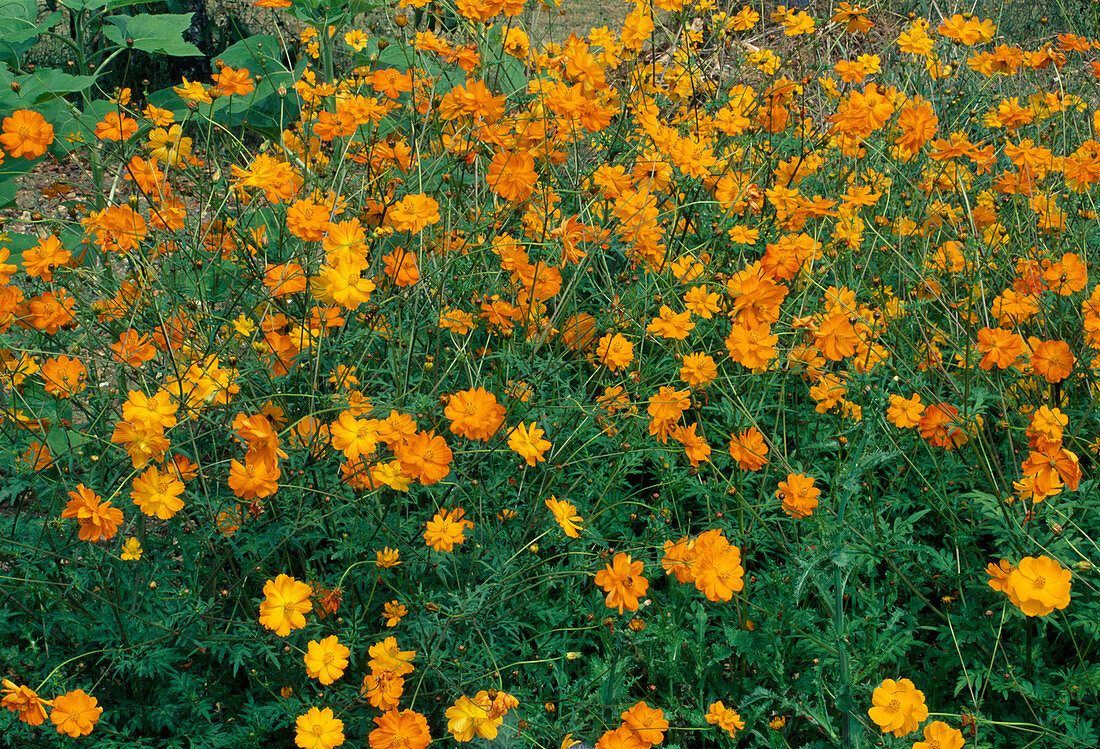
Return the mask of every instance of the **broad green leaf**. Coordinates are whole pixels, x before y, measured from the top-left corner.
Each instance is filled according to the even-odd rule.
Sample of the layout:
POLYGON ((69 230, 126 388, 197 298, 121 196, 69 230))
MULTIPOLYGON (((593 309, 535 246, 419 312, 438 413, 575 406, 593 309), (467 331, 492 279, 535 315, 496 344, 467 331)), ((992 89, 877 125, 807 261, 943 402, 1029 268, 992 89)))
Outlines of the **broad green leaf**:
POLYGON ((201 56, 201 51, 196 47, 182 38, 182 34, 190 27, 193 13, 186 14, 141 14, 133 16, 115 16, 107 19, 112 25, 103 27, 103 32, 106 37, 120 46, 130 46, 127 40, 133 40, 132 48, 147 52, 181 57, 192 56, 201 56))
POLYGON ((56 99, 70 93, 83 91, 94 85, 96 77, 83 75, 79 76, 71 75, 52 68, 44 68, 32 74, 27 74, 16 77, 15 82, 19 84, 19 97, 23 106, 37 105, 56 99))

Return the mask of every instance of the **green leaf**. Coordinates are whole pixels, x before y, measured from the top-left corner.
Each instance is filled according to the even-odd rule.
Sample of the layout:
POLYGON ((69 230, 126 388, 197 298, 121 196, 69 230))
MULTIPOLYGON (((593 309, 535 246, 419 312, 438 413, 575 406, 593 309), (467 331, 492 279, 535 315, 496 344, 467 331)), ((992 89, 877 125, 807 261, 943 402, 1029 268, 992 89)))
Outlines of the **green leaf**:
POLYGON ((52 68, 45 68, 30 74, 21 75, 15 78, 20 88, 18 95, 24 106, 37 105, 59 98, 67 94, 84 91, 94 85, 96 78, 92 76, 81 75, 77 76, 71 75, 52 68))
POLYGON ((47 444, 54 455, 61 456, 75 450, 88 441, 88 438, 76 431, 55 426, 50 429, 46 439, 47 444))
POLYGON ((120 46, 130 46, 129 40, 132 40, 132 48, 151 53, 182 57, 189 56, 201 56, 201 51, 196 47, 182 38, 182 34, 190 27, 193 13, 186 14, 141 14, 133 16, 116 16, 106 19, 114 26, 104 26, 103 32, 106 37, 120 46))

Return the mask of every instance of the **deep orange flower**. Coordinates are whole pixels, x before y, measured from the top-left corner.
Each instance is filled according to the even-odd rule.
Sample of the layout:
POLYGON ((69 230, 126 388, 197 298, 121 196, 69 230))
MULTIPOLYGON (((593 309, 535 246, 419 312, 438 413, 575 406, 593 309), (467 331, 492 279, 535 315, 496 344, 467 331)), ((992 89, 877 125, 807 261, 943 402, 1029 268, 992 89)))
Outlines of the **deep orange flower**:
POLYGON ((1050 341, 1041 341, 1035 337, 1029 337, 1028 342, 1031 348, 1031 363, 1035 373, 1041 376, 1049 383, 1057 383, 1066 379, 1072 372, 1076 360, 1066 342, 1058 340, 1050 341))
POLYGON ((637 611, 639 604, 639 597, 644 596, 648 590, 649 582, 643 575, 644 566, 642 562, 632 560, 631 556, 621 552, 616 554, 612 563, 595 575, 595 582, 607 592, 605 603, 609 608, 617 608, 621 615, 624 610, 637 611))
POLYGON ((928 405, 918 422, 921 436, 934 446, 943 447, 949 451, 966 444, 969 440, 969 436, 961 427, 958 409, 945 403, 928 405))
POLYGON ((116 535, 118 526, 123 522, 123 514, 120 509, 111 507, 111 501, 101 502, 100 497, 80 483, 74 491, 68 492, 69 501, 61 514, 61 518, 76 518, 80 524, 79 539, 93 543, 101 539, 109 540, 116 535))
POLYGON ((434 431, 428 432, 416 432, 394 451, 401 462, 401 468, 408 475, 413 477, 425 486, 437 483, 450 473, 450 464, 453 459, 453 454, 443 437, 436 435, 434 431))
POLYGON ((6 152, 12 156, 32 159, 43 155, 54 139, 54 129, 40 113, 29 110, 17 110, 10 116, 3 119, 0 141, 6 152))
POLYGON ((494 193, 511 202, 523 202, 530 198, 538 181, 538 175, 534 168, 534 159, 529 153, 500 151, 493 155, 487 170, 486 179, 489 187, 494 193))
POLYGON ((769 449, 763 437, 755 427, 750 427, 736 435, 732 435, 729 447, 730 454, 737 462, 740 469, 750 471, 758 471, 768 463, 767 454, 769 449))
POLYGON ((281 472, 277 462, 273 461, 270 457, 256 453, 246 453, 244 464, 235 459, 231 461, 231 465, 228 484, 238 498, 245 500, 268 497, 276 493, 278 489, 278 481, 281 476, 281 472))
POLYGON ((64 246, 56 235, 50 234, 47 238, 39 240, 37 244, 22 252, 23 266, 28 276, 39 277, 44 281, 49 282, 53 280, 53 271, 72 262, 72 255, 64 246))
POLYGON ((659 316, 654 318, 648 326, 647 331, 656 335, 675 340, 684 340, 695 327, 695 323, 691 322, 691 312, 675 313, 668 305, 662 305, 659 312, 659 316))
POLYGON ((44 379, 46 392, 59 398, 69 398, 85 389, 87 372, 83 363, 78 359, 61 355, 55 358, 51 357, 44 362, 41 369, 41 375, 44 379))
POLYGON ((121 115, 117 112, 108 112, 102 122, 96 124, 95 135, 99 140, 120 141, 126 140, 138 131, 138 124, 136 120, 125 115, 121 115))
POLYGON ((891 395, 887 416, 888 421, 900 429, 916 428, 925 410, 925 406, 921 402, 919 394, 914 394, 911 398, 907 399, 899 395, 891 395))
POLYGON ((399 712, 392 708, 381 716, 373 718, 378 727, 370 732, 368 739, 370 749, 425 749, 432 741, 426 719, 423 715, 408 709, 399 712))
POLYGON ((52 703, 40 698, 35 691, 24 685, 18 685, 5 678, 0 681, 0 705, 12 712, 17 712, 19 720, 34 726, 40 725, 47 719, 44 707, 52 703))
POLYGON ((144 473, 133 480, 132 497, 135 504, 145 514, 167 520, 174 516, 185 505, 180 495, 185 491, 185 485, 169 472, 163 473, 156 467, 150 467, 144 473))
POLYGON ((668 730, 669 724, 665 718, 662 710, 651 708, 643 701, 639 701, 632 707, 621 714, 622 724, 632 731, 640 738, 642 742, 650 745, 661 744, 664 738, 664 732, 668 730))
POLYGON ((819 489, 815 487, 813 478, 802 474, 789 474, 786 480, 779 483, 775 496, 781 501, 784 512, 794 518, 799 519, 811 516, 818 505, 819 489))
POLYGON ((116 343, 111 344, 114 360, 128 365, 135 368, 140 368, 144 363, 156 357, 156 347, 151 343, 148 335, 143 335, 132 329, 127 329, 120 337, 116 343))
POLYGON ((633 344, 619 333, 605 335, 599 340, 596 350, 597 360, 602 364, 606 365, 611 372, 615 372, 628 366, 633 360, 633 344))
POLYGON ((992 328, 984 327, 978 331, 979 350, 983 355, 978 365, 984 370, 990 370, 994 367, 1005 369, 1013 364, 1025 353, 1026 347, 1023 337, 1019 334, 999 328, 992 328))
POLYGON ((236 70, 225 65, 220 71, 211 76, 216 85, 213 89, 223 95, 245 95, 255 90, 254 82, 250 77, 250 72, 246 69, 236 70))

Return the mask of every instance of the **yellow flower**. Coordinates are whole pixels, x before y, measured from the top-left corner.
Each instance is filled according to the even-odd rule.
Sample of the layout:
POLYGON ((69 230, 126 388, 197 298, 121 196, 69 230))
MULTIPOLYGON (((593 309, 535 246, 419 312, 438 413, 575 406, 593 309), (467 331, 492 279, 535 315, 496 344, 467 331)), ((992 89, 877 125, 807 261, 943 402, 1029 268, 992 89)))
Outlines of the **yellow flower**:
POLYGON ((383 620, 385 619, 386 626, 390 628, 395 627, 408 612, 407 606, 395 600, 384 604, 383 620))
POLYGON ((311 640, 308 644, 304 660, 308 677, 317 679, 323 685, 331 684, 342 676, 348 664, 350 649, 339 643, 336 636, 332 635, 319 641, 311 640))
POLYGON ((448 719, 448 730, 458 742, 468 742, 476 735, 489 740, 496 739, 499 725, 503 722, 502 716, 493 717, 490 713, 492 702, 486 691, 481 691, 472 699, 462 695, 453 706, 447 709, 445 714, 448 719))
POLYGON ((929 716, 923 693, 915 688, 914 684, 909 678, 896 681, 886 678, 873 694, 873 705, 868 712, 869 716, 881 729, 884 733, 893 733, 895 737, 900 738, 916 730, 919 724, 929 716))
POLYGON ((366 46, 368 42, 368 37, 366 33, 361 30, 354 30, 345 34, 344 39, 345 43, 349 45, 356 52, 361 52, 366 46))
POLYGON ((1055 559, 1042 555, 1036 558, 1032 557, 1024 557, 1017 567, 1008 574, 1006 590, 1013 604, 1017 606, 1028 616, 1044 616, 1057 609, 1065 609, 1070 602, 1071 572, 1062 567, 1055 559))
POLYGON ((579 532, 584 529, 580 524, 583 520, 576 512, 576 507, 570 502, 558 499, 553 495, 545 500, 545 504, 551 511, 567 536, 571 538, 579 538, 579 532))
POLYGON ((297 629, 305 626, 304 614, 312 610, 311 596, 313 591, 310 586, 284 574, 279 574, 275 580, 268 580, 264 587, 265 600, 260 603, 259 620, 261 625, 274 631, 279 637, 285 637, 293 629, 297 629))
POLYGON ((295 744, 302 749, 332 749, 343 744, 346 740, 343 731, 344 725, 342 721, 336 718, 333 712, 330 708, 319 709, 312 706, 307 713, 298 717, 296 723, 295 744))
POLYGON ((387 672, 397 676, 403 676, 414 671, 414 667, 410 663, 416 658, 416 651, 400 651, 395 637, 391 636, 371 646, 368 651, 370 658, 368 665, 372 672, 387 672))
POLYGON ((552 447, 552 443, 544 438, 544 431, 536 427, 534 421, 529 428, 521 422, 511 433, 509 437, 509 448, 524 458, 529 466, 534 466, 538 462, 545 462, 544 453, 552 447))
POLYGON ((923 733, 924 741, 915 742, 912 749, 962 749, 965 741, 960 730, 956 729, 941 721, 933 721, 924 727, 923 733))
POLYGON ((173 90, 182 98, 187 101, 191 101, 208 104, 212 103, 212 99, 207 91, 206 87, 197 81, 190 82, 184 77, 182 86, 173 87, 173 90))
POLYGON ((140 543, 136 537, 130 537, 125 543, 121 555, 121 559, 125 561, 135 561, 140 560, 143 550, 140 543))
POLYGON ((401 564, 399 551, 385 546, 383 550, 376 552, 376 565, 381 568, 390 568, 395 567, 401 564))

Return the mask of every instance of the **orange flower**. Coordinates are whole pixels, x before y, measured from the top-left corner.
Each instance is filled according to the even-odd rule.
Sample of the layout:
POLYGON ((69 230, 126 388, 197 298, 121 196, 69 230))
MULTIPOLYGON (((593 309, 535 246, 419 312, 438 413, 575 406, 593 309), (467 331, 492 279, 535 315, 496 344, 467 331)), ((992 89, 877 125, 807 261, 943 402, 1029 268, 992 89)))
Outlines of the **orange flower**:
POLYGON ((928 717, 928 710, 923 692, 916 689, 914 683, 908 679, 901 679, 897 681, 887 678, 873 692, 873 705, 868 711, 869 716, 880 728, 885 733, 893 733, 895 737, 899 738, 915 731, 920 723, 928 717))
POLYGON ((596 743, 595 749, 648 749, 648 745, 640 739, 637 733, 624 726, 620 726, 619 728, 605 732, 596 743))
POLYGON ((370 455, 375 451, 379 437, 380 423, 377 419, 356 419, 348 409, 340 413, 338 420, 329 426, 332 446, 343 453, 345 458, 350 461, 354 461, 360 457, 370 455))
POLYGON ((960 730, 952 727, 942 721, 932 721, 925 726, 923 730, 924 741, 918 741, 913 744, 913 749, 960 749, 964 748, 965 740, 960 730))
POLYGON ((1055 559, 1042 555, 1038 557, 1024 557, 1016 568, 1009 573, 1006 586, 1006 590, 1013 604, 1017 606, 1028 616, 1045 616, 1056 610, 1064 609, 1069 605, 1072 574, 1055 559))
POLYGON ((480 387, 472 390, 460 391, 450 396, 444 414, 451 421, 450 432, 468 439, 487 440, 493 436, 504 423, 505 408, 497 402, 495 395, 480 387))
POLYGON ((393 226, 396 230, 417 233, 429 225, 439 223, 441 219, 438 211, 439 205, 436 200, 425 194, 416 194, 407 196, 390 207, 385 216, 387 225, 393 226))
POLYGON ((983 327, 978 333, 979 351, 984 354, 978 365, 984 370, 991 370, 994 366, 1000 369, 1005 369, 1015 363, 1025 352, 1025 343, 1022 335, 999 328, 993 328, 983 327))
POLYGON ((331 684, 341 678, 349 662, 350 649, 339 642, 335 634, 318 641, 314 640, 309 641, 304 659, 307 675, 318 680, 320 684, 325 685, 331 684))
POLYGON ((950 451, 967 443, 969 438, 965 431, 961 428, 958 409, 944 403, 928 405, 918 423, 922 438, 926 439, 931 445, 944 448, 950 451))
POLYGON ((170 473, 161 473, 157 467, 151 467, 133 480, 132 496, 134 503, 144 514, 167 520, 174 516, 185 505, 180 495, 185 491, 185 485, 170 473))
POLYGON ((123 519, 123 514, 120 509, 112 507, 110 501, 100 502, 100 497, 82 484, 78 484, 76 491, 67 492, 70 499, 61 515, 62 518, 76 518, 80 525, 79 538, 84 541, 95 542, 101 538, 108 540, 114 537, 123 519))
POLYGON ((383 256, 385 274, 393 279, 396 286, 401 287, 414 285, 421 279, 416 255, 413 251, 398 247, 392 252, 383 256))
POLYGON ((522 202, 531 197, 538 182, 538 175, 534 168, 534 160, 528 152, 518 152, 498 151, 493 157, 488 167, 486 179, 491 190, 506 200, 513 202, 522 202))
POLYGON ((37 244, 29 248, 22 253, 23 266, 28 276, 39 277, 44 281, 49 282, 53 280, 53 271, 72 262, 72 255, 63 245, 57 235, 51 234, 46 238, 40 239, 37 244))
POLYGON ((781 501, 784 512, 794 518, 799 519, 811 516, 819 503, 820 490, 815 487, 813 478, 800 474, 789 474, 786 480, 779 483, 775 496, 781 501))
POLYGON ((552 512, 556 520, 567 536, 576 539, 584 528, 579 524, 584 521, 577 513, 576 507, 570 502, 563 500, 559 500, 553 495, 545 500, 545 504, 552 512))
POLYGON ((691 312, 687 311, 677 314, 668 305, 662 305, 658 317, 654 318, 647 328, 648 332, 667 338, 675 340, 682 340, 686 338, 691 330, 695 328, 695 323, 690 321, 691 312))
POLYGON ((46 392, 59 398, 69 398, 85 389, 87 371, 81 360, 62 355, 56 358, 49 358, 42 364, 41 375, 45 382, 45 388, 46 392))
POLYGON ((274 495, 278 489, 278 481, 281 476, 281 472, 277 462, 264 455, 250 452, 245 454, 245 462, 241 463, 234 458, 231 463, 228 485, 239 499, 246 500, 268 497, 274 495))
POLYGON ((143 335, 132 329, 128 329, 120 336, 119 341, 110 345, 114 354, 113 358, 118 362, 125 363, 134 368, 140 368, 144 363, 156 357, 156 348, 150 341, 148 335, 143 335))
POLYGON ((265 597, 259 607, 259 623, 279 636, 284 638, 292 630, 305 627, 305 614, 313 609, 311 598, 313 592, 310 586, 284 574, 280 574, 273 580, 268 580, 263 589, 265 597))
POLYGON ((392 708, 381 716, 373 718, 378 727, 370 732, 368 739, 370 749, 425 749, 432 741, 426 719, 423 715, 408 709, 399 712, 392 708))
POLYGON ((428 432, 417 432, 406 439, 404 443, 395 448, 395 452, 401 463, 401 468, 403 472, 419 481, 423 485, 433 485, 447 476, 450 472, 450 464, 453 459, 453 454, 443 437, 436 435, 433 430, 428 432))
POLYGON ((0 681, 1 693, 0 705, 12 712, 17 712, 19 720, 34 726, 40 725, 45 721, 46 715, 44 706, 52 704, 40 698, 35 691, 24 685, 17 685, 5 678, 0 681))
POLYGON ((54 129, 41 114, 30 110, 17 110, 9 117, 5 117, 2 124, 2 134, 0 134, 0 143, 11 156, 32 159, 43 155, 54 139, 54 129))
POLYGON ((668 730, 669 724, 665 718, 662 710, 651 708, 643 701, 639 701, 632 707, 621 714, 623 725, 635 733, 643 743, 651 745, 660 744, 664 738, 664 732, 668 730))
POLYGON ((277 297, 297 293, 305 290, 308 286, 308 281, 305 270, 297 262, 278 265, 267 265, 265 272, 264 285, 269 288, 272 297, 277 297))
POLYGON ((432 519, 427 522, 424 537, 426 544, 435 550, 448 553, 452 552, 455 544, 463 544, 466 540, 465 531, 474 527, 472 521, 465 519, 465 511, 462 507, 449 510, 440 510, 432 519))
POLYGON ((918 394, 914 394, 911 398, 907 399, 899 395, 890 395, 890 405, 887 412, 887 419, 899 429, 911 428, 917 426, 925 409, 918 394))
POLYGON ((770 335, 770 324, 764 323, 750 326, 746 323, 735 323, 725 341, 732 360, 754 372, 764 372, 769 364, 776 356, 775 346, 778 341, 778 335, 770 335))
POLYGON ((1063 381, 1071 374, 1075 363, 1075 359, 1067 343, 1059 340, 1049 341, 1041 341, 1035 337, 1029 337, 1028 342, 1031 349, 1031 363, 1034 371, 1051 384, 1063 381))
POLYGON ((682 366, 679 373, 682 381, 693 387, 703 386, 715 379, 717 375, 717 365, 710 355, 703 353, 694 353, 684 356, 682 366))
POLYGON ((57 732, 74 738, 90 734, 103 711, 103 707, 98 707, 96 698, 86 693, 81 689, 66 693, 54 699, 50 718, 57 728, 57 732))
POLYGON ((598 342, 596 350, 597 360, 608 367, 611 372, 615 372, 628 366, 633 360, 633 345, 624 337, 620 333, 604 335, 598 342))
POLYGON ((769 449, 760 432, 753 426, 736 435, 732 435, 729 447, 730 454, 737 462, 740 469, 750 471, 758 471, 768 463, 767 454, 769 449))
POLYGON ((726 707, 722 701, 716 701, 709 706, 708 712, 705 717, 708 723, 712 725, 717 725, 724 730, 726 730, 731 737, 735 737, 737 732, 744 729, 745 724, 739 715, 733 708, 726 707))
POLYGON ((633 561, 630 555, 620 552, 614 557, 613 562, 595 575, 595 582, 607 592, 605 603, 609 608, 617 608, 621 615, 624 610, 637 611, 639 604, 639 597, 644 596, 648 590, 649 582, 643 575, 644 566, 641 561, 633 561))
POLYGON ((170 441, 165 437, 161 428, 142 424, 132 424, 126 421, 120 421, 116 425, 111 438, 111 443, 124 445, 132 461, 132 465, 136 469, 144 467, 151 460, 163 461, 165 450, 170 446, 170 441))
POLYGON ((996 563, 988 563, 985 569, 990 578, 986 583, 993 589, 1000 592, 1008 593, 1008 577, 1015 568, 1008 560, 1003 559, 996 563))
POLYGON ((52 335, 57 334, 61 327, 70 325, 75 320, 71 311, 75 306, 75 299, 70 298, 64 288, 60 288, 55 292, 46 292, 30 301, 28 307, 31 319, 31 324, 37 329, 52 335))
POLYGON ((496 737, 504 716, 492 714, 493 701, 485 690, 478 692, 473 699, 464 695, 445 711, 445 716, 448 720, 447 728, 457 742, 470 742, 475 735, 491 741, 496 737))
POLYGON ((698 467, 700 462, 709 462, 712 449, 707 442, 703 434, 696 434, 699 423, 694 423, 688 426, 675 426, 669 431, 669 435, 684 447, 686 456, 693 467, 698 467))
POLYGON ((406 606, 398 601, 394 600, 385 603, 382 617, 386 626, 390 628, 394 627, 408 614, 408 610, 406 606))
POLYGON ((362 696, 366 697, 370 704, 377 709, 384 711, 391 710, 397 707, 404 688, 404 678, 382 670, 381 672, 367 674, 364 678, 360 692, 362 696))
POLYGON ((218 73, 214 73, 211 77, 216 84, 213 90, 225 95, 245 95, 254 91, 254 82, 250 77, 250 72, 246 69, 236 70, 225 65, 218 73))
POLYGON ((692 576, 695 587, 711 601, 730 601, 733 593, 741 591, 744 586, 744 570, 741 562, 740 549, 730 544, 719 528, 702 533, 693 544, 692 576))
POLYGON ((134 119, 116 112, 108 112, 101 123, 96 124, 95 135, 99 140, 121 141, 126 140, 138 131, 138 123, 134 119))

